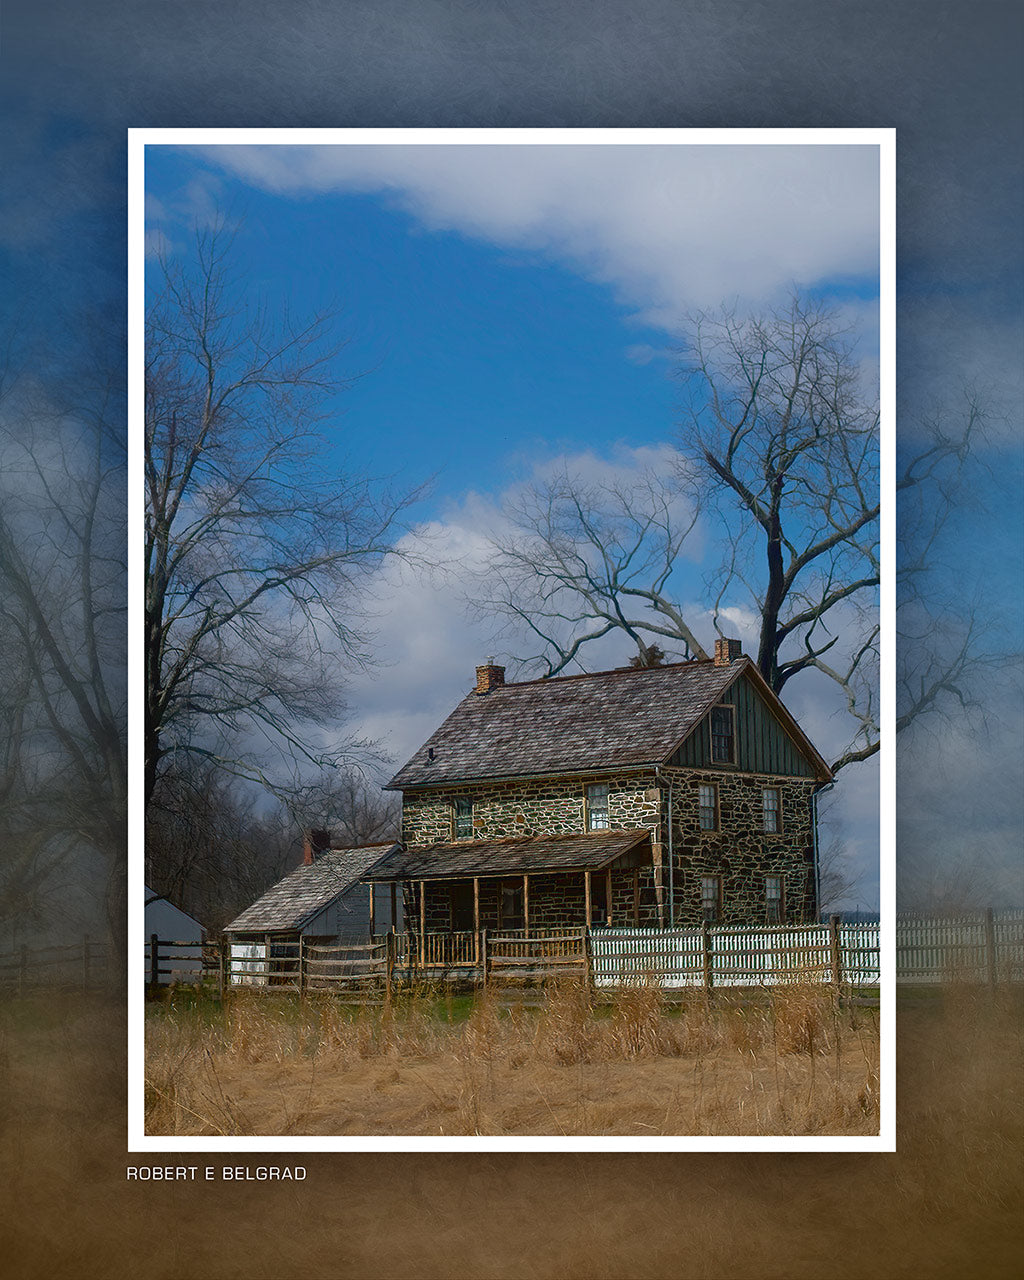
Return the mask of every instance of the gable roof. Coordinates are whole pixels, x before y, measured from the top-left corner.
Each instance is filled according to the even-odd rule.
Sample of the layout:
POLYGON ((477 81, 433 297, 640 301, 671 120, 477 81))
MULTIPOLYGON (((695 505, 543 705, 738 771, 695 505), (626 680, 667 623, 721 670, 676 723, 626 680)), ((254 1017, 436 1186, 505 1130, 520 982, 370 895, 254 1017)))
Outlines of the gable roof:
POLYGON ((486 694, 470 693, 387 785, 387 789, 407 789, 485 779, 577 773, 664 763, 740 675, 748 671, 797 744, 828 777, 828 767, 746 657, 721 666, 708 659, 650 668, 631 668, 496 686, 486 694))
POLYGON ((385 856, 400 847, 391 842, 367 846, 327 850, 318 855, 312 865, 303 865, 287 875, 225 927, 226 932, 298 930, 340 895, 365 878, 366 873, 385 856))
POLYGON ((649 830, 634 829, 577 834, 519 837, 453 842, 397 850, 382 859, 366 878, 374 881, 435 880, 577 870, 598 870, 643 845, 647 846, 645 862, 650 862, 649 830))

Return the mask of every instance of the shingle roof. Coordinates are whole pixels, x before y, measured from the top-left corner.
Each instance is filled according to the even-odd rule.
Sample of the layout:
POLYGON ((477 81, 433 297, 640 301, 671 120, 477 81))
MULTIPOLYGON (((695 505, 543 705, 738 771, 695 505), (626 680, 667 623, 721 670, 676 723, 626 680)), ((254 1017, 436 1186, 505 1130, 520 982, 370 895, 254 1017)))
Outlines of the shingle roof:
POLYGON ((470 693, 387 785, 389 789, 400 789, 488 778, 551 774, 664 762, 742 671, 754 666, 744 657, 724 667, 707 660, 642 669, 628 668, 585 675, 502 685, 485 694, 470 693))
POLYGON ((303 865, 286 876, 225 927, 227 932, 296 930, 329 904, 334 898, 365 878, 365 873, 391 851, 401 846, 390 843, 323 851, 310 866, 303 865))
POLYGON ((629 830, 550 836, 521 837, 436 844, 396 851, 386 856, 365 878, 376 881, 481 877, 601 868, 649 841, 648 830, 629 830))

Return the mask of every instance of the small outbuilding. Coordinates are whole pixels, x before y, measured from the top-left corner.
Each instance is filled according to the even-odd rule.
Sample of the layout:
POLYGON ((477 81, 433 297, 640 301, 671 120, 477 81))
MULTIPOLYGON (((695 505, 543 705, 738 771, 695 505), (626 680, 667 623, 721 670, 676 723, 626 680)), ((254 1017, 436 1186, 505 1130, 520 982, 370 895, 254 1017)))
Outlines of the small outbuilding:
POLYGON ((333 847, 327 832, 313 831, 305 839, 303 864, 276 884, 224 928, 231 947, 232 982, 262 984, 274 961, 294 957, 299 940, 324 945, 365 943, 373 937, 402 927, 402 905, 394 885, 365 883, 365 876, 379 863, 401 848, 394 841, 355 847, 333 847))
POLYGON ((157 894, 146 885, 145 892, 144 927, 147 948, 151 947, 151 939, 155 935, 163 946, 161 956, 159 982, 165 984, 180 981, 197 981, 203 972, 202 947, 206 931, 203 925, 192 916, 175 906, 166 896, 157 894))

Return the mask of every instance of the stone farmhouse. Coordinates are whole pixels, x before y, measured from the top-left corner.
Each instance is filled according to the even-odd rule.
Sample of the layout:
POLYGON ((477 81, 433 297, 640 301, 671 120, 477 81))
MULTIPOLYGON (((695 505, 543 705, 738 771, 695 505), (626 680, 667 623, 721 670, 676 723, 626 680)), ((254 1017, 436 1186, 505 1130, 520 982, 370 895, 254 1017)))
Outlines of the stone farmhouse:
POLYGON ((828 766, 735 640, 719 639, 713 659, 512 683, 492 660, 476 669, 476 686, 386 786, 402 792, 402 840, 362 877, 375 884, 400 886, 407 926, 422 934, 475 930, 528 931, 598 926, 793 923, 817 918, 816 793, 833 778, 828 766))

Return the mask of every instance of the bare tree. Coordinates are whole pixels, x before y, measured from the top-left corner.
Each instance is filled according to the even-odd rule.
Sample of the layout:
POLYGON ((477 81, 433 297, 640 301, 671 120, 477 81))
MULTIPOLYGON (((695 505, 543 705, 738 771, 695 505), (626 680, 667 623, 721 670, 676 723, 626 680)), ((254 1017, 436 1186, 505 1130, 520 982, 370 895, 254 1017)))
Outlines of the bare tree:
POLYGON ((987 672, 1005 670, 1011 658, 998 647, 979 588, 965 584, 947 557, 948 544, 956 539, 956 509, 976 500, 976 492, 993 488, 991 476, 984 476, 985 484, 970 485, 965 478, 975 461, 976 443, 986 440, 991 412, 974 388, 963 387, 959 403, 939 407, 924 415, 916 430, 908 430, 899 451, 897 519, 898 556, 897 577, 897 731, 903 731, 941 709, 956 708, 958 712, 974 712, 981 704, 982 683, 987 672))
POLYGON ((220 928, 300 862, 304 831, 328 829, 335 841, 355 846, 398 838, 401 812, 397 801, 355 770, 336 772, 312 782, 296 782, 286 790, 286 798, 268 807, 266 795, 203 758, 183 757, 160 772, 147 817, 146 882, 154 891, 197 917, 208 929, 220 928))
POLYGON ((849 901, 857 889, 861 877, 850 868, 846 847, 840 836, 834 835, 819 853, 818 870, 819 917, 823 918, 845 901, 849 901))
POLYGON ((475 604, 480 611, 503 618, 514 630, 531 634, 539 647, 521 658, 550 677, 577 663, 585 647, 617 630, 626 633, 637 647, 640 663, 648 666, 661 650, 647 638, 659 636, 683 646, 687 656, 705 656, 672 593, 671 584, 683 546, 697 519, 697 507, 682 502, 676 484, 652 467, 627 483, 589 483, 565 470, 550 481, 527 489, 504 510, 507 531, 495 539, 493 552, 475 583, 475 604))
MULTIPOLYGON (((851 741, 832 763, 834 771, 878 751, 879 442, 877 401, 838 317, 825 307, 794 299, 788 307, 754 319, 729 312, 695 317, 683 376, 689 395, 675 463, 627 485, 593 484, 567 472, 528 489, 505 509, 507 531, 498 537, 475 598, 478 606, 540 642, 520 657, 549 677, 580 661, 583 649, 615 631, 628 634, 645 666, 653 639, 674 644, 684 657, 705 655, 695 634, 704 615, 719 632, 728 609, 741 609, 759 618, 757 666, 778 694, 798 674, 815 669, 833 681, 850 718, 851 741), (696 535, 711 539, 724 553, 702 592, 685 576, 686 541, 696 535)), ((901 631, 911 638, 915 616, 938 625, 924 607, 928 566, 960 487, 962 471, 984 416, 975 397, 968 397, 965 413, 927 419, 902 453, 897 484, 901 500, 901 631)), ((945 696, 964 698, 980 659, 976 622, 964 629, 944 620, 961 644, 902 646, 900 728, 945 696)))
POLYGON ((108 922, 115 941, 124 940, 126 831, 124 494, 125 460, 123 441, 111 424, 124 406, 119 380, 75 378, 73 393, 56 377, 45 383, 38 370, 33 378, 23 377, 9 389, 0 436, 3 478, 0 511, 0 614, 8 670, 16 675, 9 687, 3 813, 8 839, 5 883, 24 898, 31 884, 44 897, 71 856, 91 848, 105 866, 108 922))
POLYGON ((194 257, 185 263, 162 262, 146 324, 146 525, 145 538, 146 798, 152 799, 160 767, 169 755, 203 755, 230 771, 267 780, 258 763, 259 739, 318 766, 336 765, 344 750, 314 750, 309 727, 335 721, 342 709, 342 673, 369 657, 360 589, 368 576, 394 548, 396 519, 403 505, 345 469, 322 426, 329 398, 346 384, 335 372, 339 347, 330 341, 329 317, 318 315, 299 325, 273 322, 230 272, 231 237, 219 229, 196 236, 194 257), (245 748, 226 751, 220 743, 245 736, 245 748))
POLYGON ((695 317, 684 377, 690 396, 681 438, 686 464, 682 480, 706 495, 725 554, 715 579, 715 624, 724 605, 743 603, 760 618, 757 664, 768 683, 778 693, 798 673, 816 667, 837 683, 858 726, 853 741, 833 768, 873 755, 878 743, 874 691, 877 681, 877 623, 874 598, 879 584, 878 519, 880 510, 877 396, 866 385, 844 327, 828 308, 794 298, 788 307, 760 317, 738 317, 732 312, 695 317))
POLYGON ((288 871, 297 861, 300 844, 294 827, 277 812, 261 812, 257 805, 258 791, 221 770, 210 759, 185 757, 161 770, 146 817, 146 885, 201 921, 209 929, 219 929, 288 871))
POLYGON ((498 541, 496 558, 488 568, 496 585, 481 598, 483 606, 524 624, 543 642, 538 658, 552 675, 577 658, 583 647, 616 629, 630 636, 642 661, 652 638, 674 641, 686 656, 705 656, 693 631, 707 608, 718 631, 725 608, 747 609, 760 619, 757 666, 777 693, 798 673, 816 667, 839 684, 856 726, 853 741, 834 767, 867 757, 877 749, 875 692, 878 636, 874 599, 879 580, 878 409, 836 315, 821 306, 793 301, 789 307, 760 318, 738 318, 731 313, 695 317, 684 375, 690 398, 672 472, 650 473, 628 489, 587 485, 569 474, 528 491, 506 513, 513 532, 498 541), (685 543, 700 516, 702 532, 725 550, 704 602, 680 572, 685 543))
POLYGON ((307 831, 317 829, 328 831, 337 846, 343 843, 353 847, 399 839, 401 831, 401 802, 396 793, 384 792, 378 784, 357 769, 352 767, 324 774, 316 780, 296 788, 281 810, 296 830, 307 831))

